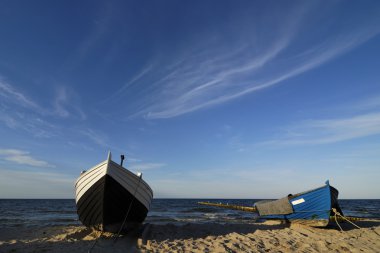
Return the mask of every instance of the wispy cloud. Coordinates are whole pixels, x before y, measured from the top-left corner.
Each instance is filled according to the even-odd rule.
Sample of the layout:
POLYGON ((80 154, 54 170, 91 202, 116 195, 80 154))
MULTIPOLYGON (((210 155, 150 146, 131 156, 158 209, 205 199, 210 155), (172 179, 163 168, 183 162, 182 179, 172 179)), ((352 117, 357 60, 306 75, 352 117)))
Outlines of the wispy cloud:
POLYGON ((23 171, 13 170, 1 167, 0 170, 0 198, 72 198, 74 194, 73 186, 75 182, 75 177, 68 175, 43 171, 23 171))
POLYGON ((53 102, 54 106, 54 110, 50 112, 53 116, 57 116, 62 118, 75 117, 76 117, 82 120, 86 119, 86 115, 83 111, 79 106, 78 97, 75 93, 74 91, 70 90, 66 87, 65 86, 61 86, 56 89, 56 95, 53 102))
POLYGON ((142 160, 138 158, 128 157, 127 160, 128 162, 137 163, 138 162, 142 162, 142 160))
POLYGON ((52 124, 45 120, 41 116, 34 114, 31 112, 26 112, 13 110, 13 112, 0 108, 0 122, 4 123, 7 127, 13 130, 19 129, 35 137, 48 138, 60 135, 60 127, 52 124))
POLYGON ((228 146, 234 150, 238 152, 243 152, 245 151, 247 147, 245 143, 244 144, 243 139, 241 135, 235 135, 233 136, 228 138, 228 146))
POLYGON ((341 118, 328 119, 310 120, 299 122, 293 126, 287 127, 287 134, 274 140, 268 141, 262 144, 273 146, 284 145, 305 145, 333 143, 343 141, 380 134, 380 112, 370 113, 341 118))
POLYGON ((52 129, 52 125, 48 123, 44 120, 42 118, 46 117, 47 111, 32 99, 23 93, 7 82, 0 78, 0 96, 3 98, 0 102, 0 122, 4 123, 8 127, 12 129, 21 129, 26 132, 30 133, 34 136, 45 137, 49 137, 56 135, 56 131, 52 129))
POLYGON ((55 111, 59 116, 64 117, 68 117, 69 115, 69 114, 68 110, 62 105, 66 102, 67 98, 67 93, 65 89, 62 88, 58 90, 57 96, 54 102, 55 110, 55 111))
MULTIPOLYGON (((180 77, 171 81, 189 87, 193 87, 191 89, 182 93, 175 93, 172 98, 167 98, 165 102, 161 102, 150 107, 146 115, 147 118, 169 118, 214 105, 220 104, 247 94, 267 88, 311 69, 315 68, 328 61, 357 46, 377 34, 370 30, 367 34, 359 33, 351 40, 342 37, 341 41, 327 44, 313 49, 306 54, 300 55, 296 63, 286 72, 281 71, 273 72, 271 76, 262 77, 262 81, 253 81, 241 80, 244 76, 244 74, 248 75, 253 74, 249 79, 255 80, 254 72, 266 71, 265 66, 272 57, 271 55, 264 55, 258 59, 259 64, 251 63, 247 65, 242 65, 238 68, 231 70, 235 66, 228 66, 227 69, 219 69, 217 74, 213 74, 214 70, 210 71, 209 76, 211 80, 202 81, 197 78, 190 78, 186 80, 180 80, 189 74, 187 73, 180 77)), ((192 71, 194 76, 199 76, 204 70, 200 68, 192 71)), ((276 69, 276 63, 272 61, 272 67, 276 69)), ((271 48, 269 51, 275 52, 277 48, 271 48)))
POLYGON ((366 111, 370 110, 371 111, 380 109, 380 95, 374 95, 370 97, 362 100, 358 102, 353 104, 353 106, 351 106, 352 109, 357 110, 366 111))
POLYGON ((41 137, 48 138, 61 135, 62 129, 61 125, 56 122, 57 118, 61 120, 71 119, 84 120, 86 115, 80 107, 79 99, 75 92, 63 86, 58 87, 56 90, 56 96, 52 96, 52 99, 46 104, 36 102, 36 100, 27 95, 27 92, 22 92, 14 86, 0 78, 0 95, 3 98, 0 102, 0 123, 14 130, 19 129, 36 137, 41 137))
POLYGON ((138 171, 142 171, 156 169, 162 168, 166 166, 166 164, 164 163, 137 163, 135 164, 134 164, 129 167, 131 170, 138 171))
POLYGON ((3 99, 2 103, 0 103, 3 109, 10 107, 6 105, 12 105, 12 109, 15 111, 20 108, 24 108, 24 111, 31 112, 37 114, 41 116, 49 116, 66 118, 70 116, 74 116, 79 115, 79 118, 84 119, 87 117, 78 105, 78 97, 73 90, 67 88, 69 87, 61 86, 57 87, 55 94, 57 96, 52 96, 53 98, 51 102, 53 106, 51 107, 54 109, 50 109, 51 105, 44 105, 37 102, 25 93, 17 89, 15 85, 12 85, 8 82, 4 81, 4 79, 0 77, 0 95, 3 99))
MULTIPOLYGON (((237 167, 229 168, 220 168, 183 171, 176 174, 166 174, 162 177, 156 178, 150 181, 158 196, 163 197, 175 197, 198 198, 202 197, 211 198, 278 198, 284 195, 284 188, 291 192, 297 192, 308 189, 301 186, 308 183, 310 188, 310 182, 302 181, 305 183, 294 183, 305 175, 293 168, 283 168, 261 167, 253 166, 248 168, 241 168, 237 167), (280 180, 285 176, 291 176, 292 180, 280 180), (226 185, 230 186, 226 192, 226 185), (274 174, 279 176, 274 178, 274 174), (271 186, 268 191, 269 185, 271 186)), ((316 186, 318 186, 318 179, 313 180, 317 182, 316 186)))
POLYGON ((56 166, 45 161, 41 160, 39 160, 31 156, 30 157, 30 152, 16 149, 0 149, 0 157, 4 160, 14 163, 31 166, 33 167, 48 168, 52 168, 56 166))
MULTIPOLYGON (((143 75, 137 75, 135 82, 147 84, 143 94, 141 90, 137 91, 141 98, 136 106, 134 115, 139 115, 150 119, 175 117, 180 115, 223 103, 254 92, 265 89, 322 65, 364 43, 379 34, 378 18, 372 16, 365 20, 357 20, 357 24, 348 27, 342 23, 336 33, 330 33, 327 37, 324 30, 319 35, 315 35, 316 29, 308 26, 310 17, 315 17, 317 6, 304 2, 303 4, 287 11, 267 16, 276 17, 270 20, 252 20, 249 27, 242 21, 237 19, 238 32, 227 38, 224 33, 211 35, 216 39, 205 38, 197 45, 192 45, 184 49, 187 53, 179 54, 171 59, 164 58, 156 61, 166 65, 165 69, 160 72, 150 71, 149 76, 143 75), (310 36, 314 39, 304 39, 310 36)), ((128 102, 128 110, 132 107, 128 102)), ((143 69, 140 73, 145 73, 143 69)))
POLYGON ((77 130, 80 131, 78 132, 85 136, 98 145, 102 146, 103 147, 109 147, 108 140, 107 136, 104 133, 88 128, 84 129, 77 130))
POLYGON ((0 78, 0 96, 1 96, 9 102, 17 104, 27 108, 30 108, 42 112, 42 110, 40 106, 35 103, 35 102, 13 87, 11 85, 0 78))
POLYGON ((109 102, 109 101, 114 99, 118 99, 125 95, 125 94, 128 90, 130 88, 137 83, 138 83, 138 81, 142 79, 152 70, 153 66, 153 64, 151 64, 145 67, 128 81, 119 89, 111 95, 104 100, 103 102, 109 102))
MULTIPOLYGON (((92 25, 87 34, 83 34, 83 40, 78 43, 77 48, 73 50, 72 54, 68 56, 61 68, 61 72, 66 74, 71 71, 76 70, 81 67, 83 63, 87 58, 104 40, 110 32, 110 27, 112 24, 112 19, 114 18, 114 14, 116 6, 118 6, 113 3, 104 2, 106 3, 100 3, 99 10, 96 14, 96 18, 92 21, 92 25)), ((108 50, 111 49, 107 46, 108 50)))

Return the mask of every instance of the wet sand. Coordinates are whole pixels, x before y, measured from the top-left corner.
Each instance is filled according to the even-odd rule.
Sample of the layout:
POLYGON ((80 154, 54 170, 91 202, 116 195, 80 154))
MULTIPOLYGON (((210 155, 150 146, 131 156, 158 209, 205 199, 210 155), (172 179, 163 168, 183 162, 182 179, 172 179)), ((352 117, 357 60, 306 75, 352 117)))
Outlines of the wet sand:
POLYGON ((110 252, 114 253, 123 252, 380 252, 380 220, 368 220, 356 222, 362 229, 357 228, 347 223, 341 224, 344 232, 340 231, 336 225, 332 225, 326 228, 313 228, 298 224, 291 225, 273 221, 254 224, 190 224, 179 226, 170 224, 164 225, 153 225, 147 224, 142 228, 127 235, 120 236, 115 242, 115 236, 109 233, 105 233, 96 241, 100 234, 100 232, 81 226, 51 227, 34 229, 30 228, 0 229, 0 252, 59 252, 63 253, 86 252, 96 243, 91 252, 110 252))

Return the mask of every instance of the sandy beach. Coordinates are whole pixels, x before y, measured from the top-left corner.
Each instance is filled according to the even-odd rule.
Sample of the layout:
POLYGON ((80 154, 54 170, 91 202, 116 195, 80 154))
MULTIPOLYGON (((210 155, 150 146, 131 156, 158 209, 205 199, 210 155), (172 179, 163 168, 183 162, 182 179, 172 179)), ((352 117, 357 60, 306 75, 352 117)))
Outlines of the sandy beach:
MULTIPOLYGON (((175 225, 171 224, 163 225, 153 225, 147 224, 140 230, 128 235, 121 236, 115 242, 115 237, 109 233, 104 233, 97 241, 91 252, 226 252, 380 252, 380 220, 368 220, 356 222, 362 229, 356 228, 347 223, 342 224, 343 232, 335 225, 324 228, 314 228, 295 224, 290 225, 275 221, 253 224, 197 224, 175 225)), ((38 228, 38 230, 22 228, 15 228, 0 231, 0 252, 87 252, 93 245, 100 232, 81 226, 68 226, 64 227, 38 228)))

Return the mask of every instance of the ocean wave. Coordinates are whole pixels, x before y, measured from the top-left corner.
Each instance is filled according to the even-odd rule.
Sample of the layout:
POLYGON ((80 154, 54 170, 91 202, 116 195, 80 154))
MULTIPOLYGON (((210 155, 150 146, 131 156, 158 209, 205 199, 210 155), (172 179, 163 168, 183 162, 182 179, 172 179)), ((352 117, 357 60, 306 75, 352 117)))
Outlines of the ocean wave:
MULTIPOLYGON (((75 202, 63 200, 30 200, 26 201, 22 200, 0 200, 0 227, 35 226, 58 225, 71 225, 80 224, 76 213, 75 202)), ((247 213, 215 207, 203 206, 197 205, 198 201, 205 201, 203 200, 184 199, 172 200, 160 199, 158 200, 153 200, 152 206, 145 221, 145 222, 155 224, 164 224, 171 223, 175 224, 184 223, 205 223, 212 222, 221 224, 228 223, 249 223, 256 219, 257 215, 253 213, 247 213)), ((380 200, 342 200, 341 206, 345 215, 350 216, 376 218, 380 218, 380 200)), ((230 203, 249 206, 253 200, 211 200, 215 202, 230 203)))

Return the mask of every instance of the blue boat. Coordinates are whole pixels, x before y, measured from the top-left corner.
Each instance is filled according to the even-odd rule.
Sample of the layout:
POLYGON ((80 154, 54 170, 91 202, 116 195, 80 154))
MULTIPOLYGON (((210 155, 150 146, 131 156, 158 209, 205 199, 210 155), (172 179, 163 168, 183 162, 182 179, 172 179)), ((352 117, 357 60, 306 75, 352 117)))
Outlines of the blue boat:
POLYGON ((323 227, 328 225, 332 212, 332 208, 335 208, 339 213, 343 215, 338 203, 338 190, 331 186, 327 180, 325 185, 321 187, 294 195, 290 194, 286 197, 278 200, 270 201, 264 201, 256 202, 255 206, 261 218, 283 220, 294 223, 300 223, 311 226, 318 227, 323 227))

